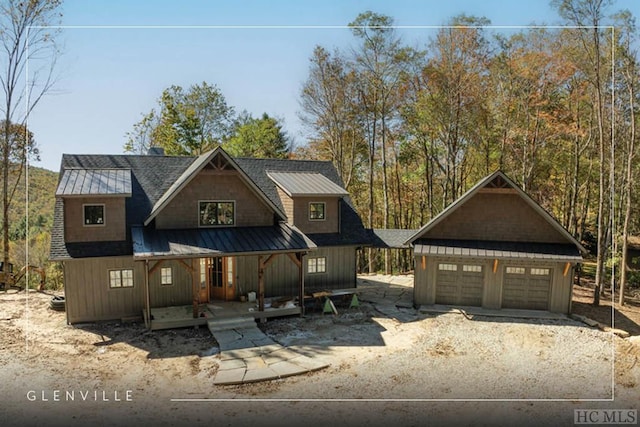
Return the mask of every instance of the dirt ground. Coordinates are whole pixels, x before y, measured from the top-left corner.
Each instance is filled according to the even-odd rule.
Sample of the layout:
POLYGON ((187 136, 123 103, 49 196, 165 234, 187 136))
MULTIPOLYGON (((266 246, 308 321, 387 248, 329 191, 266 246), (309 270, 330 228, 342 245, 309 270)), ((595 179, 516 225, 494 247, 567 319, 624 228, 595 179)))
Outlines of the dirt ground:
MULTIPOLYGON (((52 295, 34 292, 0 293, 0 394, 0 416, 3 425, 160 425, 271 425, 330 424, 351 425, 573 425, 574 409, 640 409, 640 346, 572 320, 533 320, 478 317, 469 318, 457 313, 437 314, 411 309, 411 277, 360 277, 360 307, 349 309, 347 304, 338 304, 339 316, 323 315, 319 309, 304 316, 271 320, 260 327, 275 340, 295 350, 329 362, 330 368, 300 376, 260 383, 221 387, 212 385, 211 380, 218 367, 219 356, 216 342, 206 328, 148 332, 143 325, 112 323, 66 325, 64 313, 47 308, 52 295)), ((622 310, 623 315, 638 328, 638 319, 622 310)), ((577 288, 577 311, 581 290, 577 288)))

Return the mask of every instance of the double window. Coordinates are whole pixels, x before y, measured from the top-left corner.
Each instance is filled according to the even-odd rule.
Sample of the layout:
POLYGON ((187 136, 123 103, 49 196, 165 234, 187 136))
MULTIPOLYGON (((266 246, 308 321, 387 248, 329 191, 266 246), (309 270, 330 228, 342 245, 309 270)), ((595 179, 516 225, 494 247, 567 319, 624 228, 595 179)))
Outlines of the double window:
POLYGON ((309 258, 307 263, 308 265, 308 273, 312 274, 315 273, 325 273, 326 271, 326 257, 319 257, 315 258, 309 258))
POLYGON ((309 205, 309 220, 314 221, 321 221, 326 219, 326 204, 323 202, 310 202, 309 205))
POLYGON ((133 277, 133 269, 119 269, 117 270, 109 270, 109 282, 110 288, 129 288, 134 286, 133 277))
POLYGON ((212 226, 235 225, 235 201, 199 201, 199 225, 204 227, 212 226))
POLYGON ((83 207, 83 226, 101 226, 105 225, 105 204, 84 204, 83 207))

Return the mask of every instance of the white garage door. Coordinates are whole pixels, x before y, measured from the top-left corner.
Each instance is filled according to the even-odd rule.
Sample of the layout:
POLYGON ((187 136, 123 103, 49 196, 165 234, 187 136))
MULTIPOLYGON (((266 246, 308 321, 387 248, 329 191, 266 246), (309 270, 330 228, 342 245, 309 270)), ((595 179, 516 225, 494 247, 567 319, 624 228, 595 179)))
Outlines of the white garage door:
POLYGON ((436 275, 436 304, 464 305, 471 306, 481 306, 484 280, 483 265, 471 264, 439 263, 436 275))
POLYGON ((532 309, 547 310, 549 306, 549 301, 551 282, 551 276, 552 270, 547 268, 516 266, 509 266, 505 268, 503 279, 502 308, 532 309))

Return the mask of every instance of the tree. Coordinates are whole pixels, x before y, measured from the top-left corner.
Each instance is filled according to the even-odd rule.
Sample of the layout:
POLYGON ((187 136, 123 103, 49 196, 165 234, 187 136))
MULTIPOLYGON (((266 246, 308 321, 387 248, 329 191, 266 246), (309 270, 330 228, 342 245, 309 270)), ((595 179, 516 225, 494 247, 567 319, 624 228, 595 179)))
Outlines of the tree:
POLYGON ((349 190, 354 179, 359 173, 366 150, 357 112, 358 106, 354 72, 350 70, 343 54, 337 50, 332 54, 322 47, 316 46, 310 60, 309 75, 302 88, 300 103, 301 109, 300 118, 310 132, 309 146, 320 158, 329 160, 333 163, 345 186, 349 190))
POLYGON ((51 88, 55 80, 53 72, 59 51, 55 41, 57 30, 51 27, 59 22, 61 15, 59 11, 60 0, 4 0, 0 6, 0 41, 2 45, 2 54, 0 58, 0 82, 5 99, 0 108, 3 117, 0 140, 2 155, 2 209, 3 231, 3 261, 5 266, 10 262, 9 243, 9 210, 14 190, 10 189, 10 178, 17 172, 21 173, 29 155, 37 155, 32 136, 26 127, 28 117, 40 100, 51 88))
POLYGON ((238 121, 234 134, 224 145, 225 150, 234 157, 282 158, 288 158, 290 151, 290 146, 287 135, 282 129, 282 125, 280 121, 264 113, 261 118, 253 118, 248 113, 244 112, 238 121))
POLYGON ((605 79, 602 67, 601 24, 606 8, 611 4, 611 0, 553 0, 552 4, 556 6, 562 18, 578 26, 585 27, 584 31, 578 30, 577 33, 591 70, 584 70, 589 76, 595 92, 594 95, 596 107, 596 121, 598 133, 599 171, 599 190, 597 221, 597 259, 594 298, 593 305, 599 305, 601 293, 604 289, 604 267, 608 246, 606 237, 607 231, 606 209, 608 198, 606 194, 606 156, 604 96, 603 83, 605 79))
POLYGON ((158 112, 154 108, 133 126, 133 130, 127 133, 128 140, 124 146, 125 152, 145 152, 151 146, 163 147, 168 155, 196 155, 205 152, 222 143, 229 138, 233 125, 234 111, 233 107, 228 106, 224 97, 220 90, 214 85, 204 82, 192 86, 185 92, 181 86, 174 85, 164 90, 158 102, 158 112))

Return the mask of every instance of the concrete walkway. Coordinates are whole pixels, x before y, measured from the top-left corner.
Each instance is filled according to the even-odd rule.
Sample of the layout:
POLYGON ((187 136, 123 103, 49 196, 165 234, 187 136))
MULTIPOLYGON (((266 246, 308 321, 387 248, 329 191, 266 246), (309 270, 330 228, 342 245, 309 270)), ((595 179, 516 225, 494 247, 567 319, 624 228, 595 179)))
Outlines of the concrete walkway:
POLYGON ((278 344, 265 335, 257 326, 250 326, 241 328, 211 332, 220 346, 220 356, 221 360, 219 368, 214 379, 214 385, 232 385, 277 379, 309 372, 325 368, 329 365, 307 356, 302 355, 278 344))

